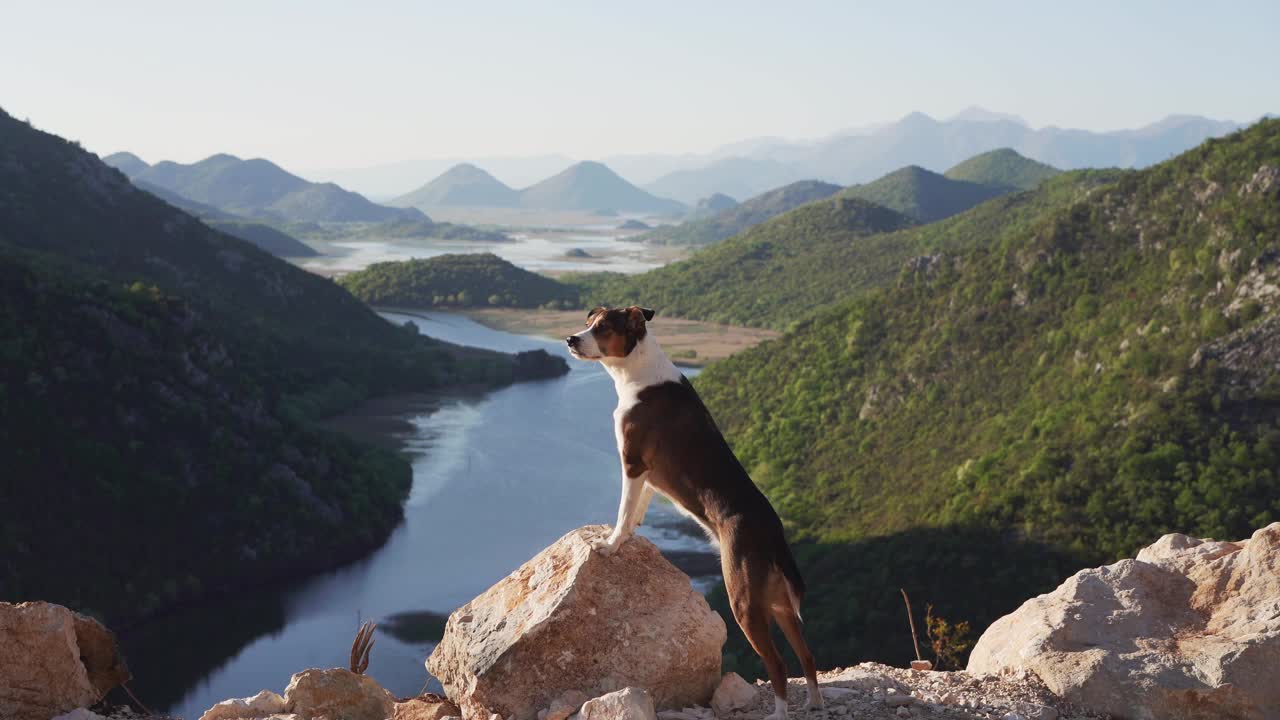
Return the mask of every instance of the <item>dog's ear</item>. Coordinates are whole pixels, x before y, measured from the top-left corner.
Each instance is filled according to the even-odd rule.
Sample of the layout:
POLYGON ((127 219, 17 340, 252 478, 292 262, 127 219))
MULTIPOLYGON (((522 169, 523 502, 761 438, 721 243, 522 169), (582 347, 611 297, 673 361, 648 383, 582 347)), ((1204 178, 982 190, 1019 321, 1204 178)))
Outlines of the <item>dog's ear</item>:
POLYGON ((587 318, 588 325, 596 315, 601 313, 607 311, 607 308, 602 306, 598 306, 593 309, 589 311, 587 318))
POLYGON ((645 329, 645 322, 654 316, 654 312, 650 309, 643 308, 636 306, 631 306, 626 309, 628 325, 636 335, 642 337, 645 329))

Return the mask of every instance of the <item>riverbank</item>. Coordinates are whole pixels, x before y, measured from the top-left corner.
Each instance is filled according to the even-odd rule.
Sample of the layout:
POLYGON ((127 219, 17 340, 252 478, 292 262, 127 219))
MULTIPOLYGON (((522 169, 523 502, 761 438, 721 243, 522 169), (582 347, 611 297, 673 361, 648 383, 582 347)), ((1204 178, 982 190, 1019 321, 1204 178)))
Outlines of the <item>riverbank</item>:
MULTIPOLYGON (((699 367, 780 336, 780 332, 759 328, 750 328, 676 318, 665 318, 660 315, 651 323, 651 330, 671 359, 678 365, 689 367, 699 367)), ((582 329, 586 313, 579 310, 566 311, 554 310, 502 308, 478 308, 461 311, 468 317, 488 328, 518 334, 539 336, 559 340, 582 329)))

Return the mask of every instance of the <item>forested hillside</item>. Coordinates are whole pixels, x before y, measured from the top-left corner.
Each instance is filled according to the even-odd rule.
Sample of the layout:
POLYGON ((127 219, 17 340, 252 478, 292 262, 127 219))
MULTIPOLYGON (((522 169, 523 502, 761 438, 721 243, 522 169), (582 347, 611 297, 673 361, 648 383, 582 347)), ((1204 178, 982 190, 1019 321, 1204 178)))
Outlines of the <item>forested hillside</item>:
POLYGON ((204 594, 333 565, 379 542, 398 520, 409 471, 405 460, 315 429, 312 421, 380 393, 505 384, 531 371, 564 372, 564 363, 523 362, 511 356, 441 343, 385 321, 332 281, 307 273, 243 241, 216 231, 143 190, 78 146, 0 113, 0 437, 0 583, 18 596, 48 599, 127 622, 204 594))
POLYGON ((447 254, 425 259, 375 263, 364 269, 341 277, 338 281, 356 297, 372 305, 412 308, 481 307, 573 307, 578 303, 575 289, 550 278, 523 269, 491 253, 447 254))
POLYGON ((784 330, 832 303, 893 282, 907 259, 943 250, 952 251, 988 243, 1021 232, 1044 211, 1086 195, 1095 185, 1117 177, 1118 171, 1075 171, 1050 180, 1034 192, 1005 195, 945 221, 919 226, 902 214, 859 199, 837 197, 810 203, 766 222, 680 262, 634 276, 603 273, 567 275, 560 279, 580 289, 583 305, 651 305, 668 315, 784 330))
POLYGON ((908 166, 869 183, 848 188, 841 193, 845 196, 858 198, 885 206, 924 223, 937 221, 957 214, 1010 190, 1006 187, 990 186, 972 182, 952 179, 917 166, 908 166))
POLYGON ((946 617, 982 624, 1059 580, 1063 569, 1120 558, 1167 531, 1206 537, 1240 537, 1280 517, 1280 121, 1266 120, 1246 131, 1210 142, 1169 162, 1089 188, 1077 172, 1051 179, 1038 191, 996 200, 951 220, 898 234, 901 240, 942 232, 929 251, 902 265, 892 284, 855 294, 803 321, 785 337, 714 364, 696 382, 741 459, 785 519, 811 583, 806 615, 822 664, 846 664, 861 659, 904 660, 910 652, 895 588, 905 587, 946 617), (981 242, 951 242, 945 236, 967 229, 981 235, 981 242))

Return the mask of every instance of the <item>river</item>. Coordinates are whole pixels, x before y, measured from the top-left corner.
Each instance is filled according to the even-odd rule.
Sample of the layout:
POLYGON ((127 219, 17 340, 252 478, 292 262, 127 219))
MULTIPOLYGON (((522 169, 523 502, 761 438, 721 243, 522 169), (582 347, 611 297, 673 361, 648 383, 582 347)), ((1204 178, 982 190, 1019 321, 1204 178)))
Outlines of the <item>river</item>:
MULTIPOLYGON (((386 632, 397 614, 430 612, 442 616, 471 599, 565 533, 584 524, 613 522, 620 490, 620 476, 611 419, 615 398, 611 381, 598 365, 569 359, 571 371, 560 378, 514 385, 484 395, 438 399, 417 409, 400 409, 398 442, 413 454, 413 487, 405 507, 405 518, 384 546, 360 562, 284 589, 255 591, 227 601, 173 615, 123 638, 135 676, 133 686, 142 701, 192 720, 219 700, 250 695, 264 688, 282 692, 292 673, 308 667, 345 667, 352 638, 362 619, 381 622, 368 673, 398 696, 414 695, 430 683, 423 662, 434 646, 432 640, 386 632)), ((539 347, 568 358, 559 342, 488 329, 459 314, 429 313, 411 316, 385 313, 393 323, 414 322, 422 332, 450 342, 511 352, 539 347)), ((708 552, 708 545, 669 505, 655 500, 640 532, 666 551, 708 552)), ((702 578, 694 583, 705 589, 715 579, 702 578)))

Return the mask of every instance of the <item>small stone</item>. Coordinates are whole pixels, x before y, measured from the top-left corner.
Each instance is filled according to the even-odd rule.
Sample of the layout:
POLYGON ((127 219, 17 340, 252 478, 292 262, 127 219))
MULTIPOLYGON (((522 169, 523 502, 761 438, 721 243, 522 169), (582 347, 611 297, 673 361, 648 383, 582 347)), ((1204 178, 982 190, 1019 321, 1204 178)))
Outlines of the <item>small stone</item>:
POLYGON ((1022 714, 1015 712, 1009 712, 1002 716, 1001 720, 1027 720, 1022 714))
POLYGON ((577 712, 590 698, 583 692, 576 690, 570 690, 563 693, 552 701, 543 720, 565 720, 571 715, 577 712))
POLYGON ((730 672, 723 676, 712 697, 712 708, 716 715, 725 715, 733 711, 747 707, 754 703, 757 697, 757 688, 744 680, 735 672, 730 672))
POLYGON ((226 700, 215 704, 201 716, 200 720, 221 720, 257 718, 262 718, 284 712, 286 704, 285 698, 274 692, 267 690, 263 690, 252 697, 226 700))
POLYGON ((596 698, 584 704, 579 714, 581 720, 656 720, 653 701, 649 694, 644 689, 629 687, 596 698))
POLYGON ((896 709, 895 713, 897 717, 904 718, 911 717, 911 712, 906 706, 901 706, 896 709))
POLYGON ((896 693, 887 695, 885 700, 885 704, 890 707, 904 707, 909 706, 915 703, 916 699, 909 695, 896 693))

